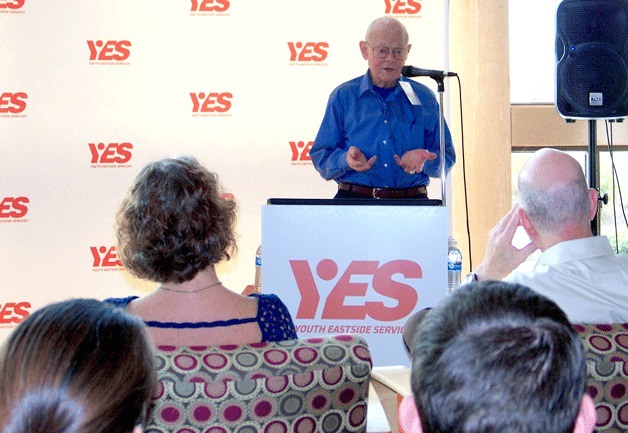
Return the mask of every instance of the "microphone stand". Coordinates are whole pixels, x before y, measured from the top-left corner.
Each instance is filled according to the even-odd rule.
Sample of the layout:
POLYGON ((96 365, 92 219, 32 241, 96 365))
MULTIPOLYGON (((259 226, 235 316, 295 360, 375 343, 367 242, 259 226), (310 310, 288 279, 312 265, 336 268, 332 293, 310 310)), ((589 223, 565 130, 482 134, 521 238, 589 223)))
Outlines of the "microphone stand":
POLYGON ((439 101, 439 124, 440 166, 441 187, 442 205, 447 207, 446 190, 446 172, 445 149, 445 128, 443 107, 444 91, 444 76, 429 76, 436 81, 438 87, 439 101))

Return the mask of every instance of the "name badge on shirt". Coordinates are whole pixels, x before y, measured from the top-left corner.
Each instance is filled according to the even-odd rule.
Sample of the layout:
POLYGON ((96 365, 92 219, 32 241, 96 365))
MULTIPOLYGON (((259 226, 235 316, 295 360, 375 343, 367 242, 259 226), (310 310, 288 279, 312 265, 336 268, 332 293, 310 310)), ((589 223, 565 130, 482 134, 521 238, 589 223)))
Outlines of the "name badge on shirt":
POLYGON ((422 105, 410 83, 406 81, 400 81, 399 83, 401 86, 408 99, 411 103, 413 105, 422 105))

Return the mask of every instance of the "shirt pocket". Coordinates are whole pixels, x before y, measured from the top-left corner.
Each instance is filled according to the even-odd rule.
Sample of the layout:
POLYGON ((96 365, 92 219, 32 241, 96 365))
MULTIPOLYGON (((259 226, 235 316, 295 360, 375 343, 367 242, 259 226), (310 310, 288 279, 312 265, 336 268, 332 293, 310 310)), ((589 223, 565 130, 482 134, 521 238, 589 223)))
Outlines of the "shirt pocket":
POLYGON ((393 135, 395 139, 395 146, 401 153, 412 149, 423 148, 423 144, 425 139, 425 132, 424 111, 422 107, 413 106, 412 109, 399 109, 396 113, 396 122, 393 135))

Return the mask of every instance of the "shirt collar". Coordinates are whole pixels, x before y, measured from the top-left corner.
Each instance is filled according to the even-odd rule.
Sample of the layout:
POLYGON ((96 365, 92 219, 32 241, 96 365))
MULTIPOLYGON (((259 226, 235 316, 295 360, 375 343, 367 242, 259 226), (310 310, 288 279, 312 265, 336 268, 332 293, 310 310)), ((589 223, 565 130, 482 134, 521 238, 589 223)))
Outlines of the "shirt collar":
POLYGON ((610 255, 615 254, 606 236, 592 236, 584 238, 560 242, 544 251, 539 258, 535 267, 546 265, 554 265, 570 261, 610 255))
MULTIPOLYGON (((360 85, 359 90, 360 97, 361 96, 366 92, 370 90, 374 91, 372 81, 370 75, 370 70, 366 70, 368 71, 363 75, 360 85)), ((391 93, 395 94, 399 92, 399 89, 398 80, 396 85, 395 86, 395 90, 391 93)), ((402 79, 403 77, 399 78, 402 79)))

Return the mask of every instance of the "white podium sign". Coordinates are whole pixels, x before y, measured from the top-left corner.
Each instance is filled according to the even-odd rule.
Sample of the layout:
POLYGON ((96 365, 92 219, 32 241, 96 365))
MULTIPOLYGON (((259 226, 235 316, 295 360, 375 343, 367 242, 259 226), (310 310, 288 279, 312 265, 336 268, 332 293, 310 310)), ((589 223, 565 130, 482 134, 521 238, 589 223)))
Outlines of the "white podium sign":
POLYGON ((447 295, 447 208, 442 206, 364 205, 264 205, 262 211, 262 240, 263 292, 277 294, 287 306, 294 320, 299 338, 344 333, 362 334, 369 344, 375 366, 409 365, 401 335, 406 320, 414 311, 433 306, 447 295))

